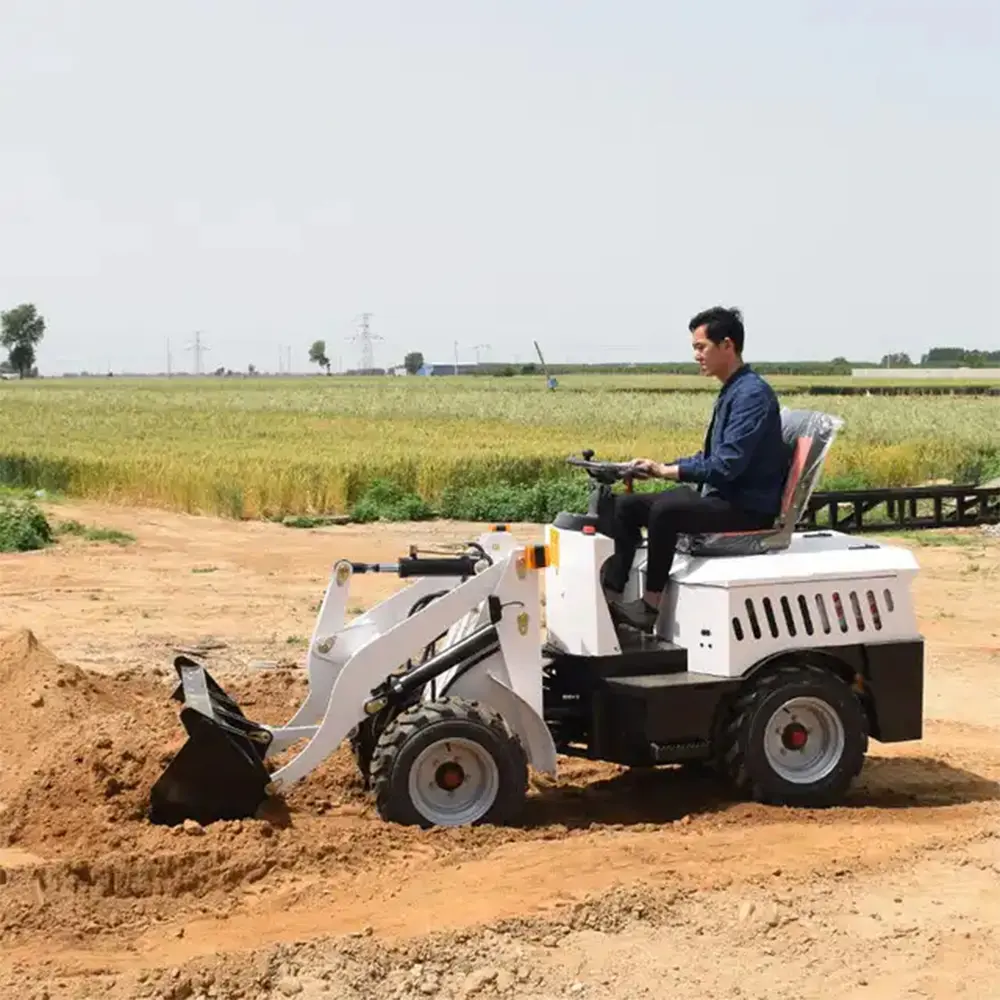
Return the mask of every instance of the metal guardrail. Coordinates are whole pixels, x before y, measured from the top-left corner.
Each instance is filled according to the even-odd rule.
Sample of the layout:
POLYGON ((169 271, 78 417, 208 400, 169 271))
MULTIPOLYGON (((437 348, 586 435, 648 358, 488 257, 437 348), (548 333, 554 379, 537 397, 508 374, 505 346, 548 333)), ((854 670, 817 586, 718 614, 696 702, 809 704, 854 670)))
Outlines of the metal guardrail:
POLYGON ((804 530, 828 529, 851 533, 878 532, 889 530, 922 530, 940 528, 1000 524, 1000 486, 955 485, 814 492, 798 527, 804 530), (821 520, 819 516, 824 511, 828 517, 821 520))

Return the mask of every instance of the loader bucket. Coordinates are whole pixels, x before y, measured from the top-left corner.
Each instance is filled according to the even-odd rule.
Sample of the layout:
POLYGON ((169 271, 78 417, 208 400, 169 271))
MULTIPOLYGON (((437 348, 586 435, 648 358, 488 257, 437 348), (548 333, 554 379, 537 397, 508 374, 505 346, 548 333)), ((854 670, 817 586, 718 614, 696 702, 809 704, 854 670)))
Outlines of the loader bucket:
POLYGON ((203 825, 216 821, 252 817, 266 797, 270 776, 263 761, 273 736, 267 729, 249 720, 202 666, 183 656, 174 661, 181 681, 172 698, 185 704, 179 715, 189 739, 151 788, 148 818, 155 824, 174 826, 189 818, 203 825))

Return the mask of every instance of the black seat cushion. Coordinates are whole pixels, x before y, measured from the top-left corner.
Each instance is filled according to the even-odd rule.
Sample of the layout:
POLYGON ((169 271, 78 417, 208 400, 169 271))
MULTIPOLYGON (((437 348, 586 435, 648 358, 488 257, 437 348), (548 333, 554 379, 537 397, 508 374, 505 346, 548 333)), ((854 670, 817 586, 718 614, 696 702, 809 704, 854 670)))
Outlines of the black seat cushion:
POLYGON ((694 556, 725 556, 750 555, 781 550, 787 548, 791 541, 791 533, 780 527, 742 532, 712 533, 697 535, 682 535, 678 536, 677 551, 694 556))

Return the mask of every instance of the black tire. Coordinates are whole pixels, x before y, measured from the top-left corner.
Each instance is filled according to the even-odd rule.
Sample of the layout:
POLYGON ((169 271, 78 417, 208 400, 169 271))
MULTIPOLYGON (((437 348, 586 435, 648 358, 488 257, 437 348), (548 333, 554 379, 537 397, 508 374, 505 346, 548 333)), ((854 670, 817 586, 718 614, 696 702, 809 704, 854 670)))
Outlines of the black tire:
POLYGON ((839 803, 863 765, 868 743, 866 715, 860 701, 847 683, 833 671, 808 663, 796 662, 777 666, 752 679, 747 690, 737 697, 721 737, 720 758, 726 774, 739 793, 761 803, 817 808, 825 807, 839 803), (827 713, 833 732, 824 767, 817 766, 815 779, 808 780, 808 774, 800 781, 792 780, 773 765, 768 754, 768 745, 778 753, 795 754, 796 748, 782 741, 802 739, 801 730, 806 728, 804 751, 810 739, 818 739, 821 750, 824 734, 804 726, 790 716, 783 729, 781 747, 777 747, 777 720, 768 741, 767 726, 782 706, 798 698, 814 700, 814 709, 804 708, 803 712, 827 713))
MULTIPOLYGON (((448 825, 504 825, 514 820, 523 806, 528 786, 527 756, 518 737, 510 731, 502 717, 483 705, 457 698, 446 697, 435 701, 417 705, 404 712, 388 725, 378 740, 371 762, 371 783, 380 817, 390 822, 425 827, 448 825), (476 761, 475 754, 492 775, 493 796, 488 808, 481 810, 490 795, 485 792, 477 807, 481 814, 469 820, 447 819, 411 795, 410 776, 422 753, 430 747, 440 745, 442 759, 457 757, 446 745, 458 740, 467 741, 463 759, 476 761)), ((430 793, 443 796, 437 786, 430 793)), ((440 766, 454 768, 455 764, 447 763, 440 766)))

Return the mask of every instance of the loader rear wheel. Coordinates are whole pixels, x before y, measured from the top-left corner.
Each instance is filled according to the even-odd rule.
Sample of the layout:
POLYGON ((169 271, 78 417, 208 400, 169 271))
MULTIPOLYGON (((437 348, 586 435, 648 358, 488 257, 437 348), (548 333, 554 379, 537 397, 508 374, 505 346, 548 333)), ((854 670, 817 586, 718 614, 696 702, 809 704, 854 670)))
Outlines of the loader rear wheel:
POLYGON ((762 803, 808 807, 825 807, 839 802, 863 765, 867 744, 867 728, 863 706, 848 684, 834 672, 808 663, 783 664, 753 680, 751 687, 737 699, 722 737, 721 760, 728 776, 739 791, 762 803))
POLYGON ((498 714, 480 704, 456 698, 445 698, 411 707, 388 725, 379 740, 371 761, 371 781, 379 814, 387 821, 426 827, 508 823, 516 817, 527 794, 527 758, 521 743, 498 714))

